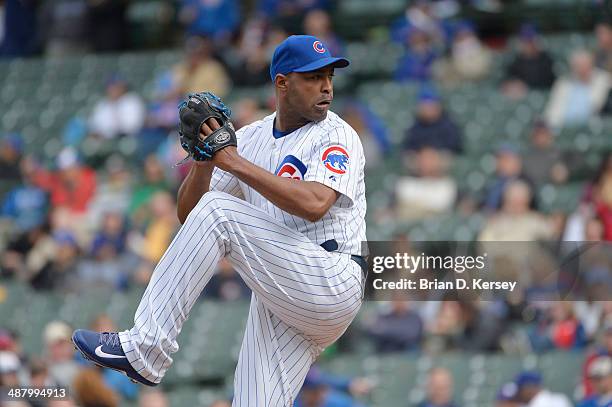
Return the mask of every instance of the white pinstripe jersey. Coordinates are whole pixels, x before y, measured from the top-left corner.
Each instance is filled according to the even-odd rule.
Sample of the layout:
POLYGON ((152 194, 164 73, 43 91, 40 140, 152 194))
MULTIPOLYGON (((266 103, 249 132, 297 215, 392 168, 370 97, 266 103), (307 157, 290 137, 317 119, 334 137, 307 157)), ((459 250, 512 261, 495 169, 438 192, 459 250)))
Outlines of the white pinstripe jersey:
POLYGON ((362 242, 366 240, 365 214, 366 208, 364 174, 365 159, 361 142, 355 130, 333 112, 328 111, 327 118, 317 123, 312 122, 278 139, 273 136, 274 113, 237 131, 238 151, 242 157, 276 175, 321 183, 341 193, 338 199, 323 218, 315 223, 290 214, 280 209, 248 185, 239 180, 234 176, 215 167, 211 180, 210 189, 229 193, 243 199, 260 208, 289 227, 302 233, 317 244, 334 239, 338 242, 338 252, 362 255, 362 242))

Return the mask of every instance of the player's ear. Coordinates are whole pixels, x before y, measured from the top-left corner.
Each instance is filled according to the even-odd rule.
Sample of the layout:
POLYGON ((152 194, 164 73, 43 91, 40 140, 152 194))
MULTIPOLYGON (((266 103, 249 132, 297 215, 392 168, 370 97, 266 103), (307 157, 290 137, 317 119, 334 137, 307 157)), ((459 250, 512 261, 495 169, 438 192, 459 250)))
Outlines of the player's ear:
POLYGON ((275 86, 280 90, 285 91, 287 90, 288 82, 288 77, 285 75, 281 74, 277 74, 275 78, 275 86))

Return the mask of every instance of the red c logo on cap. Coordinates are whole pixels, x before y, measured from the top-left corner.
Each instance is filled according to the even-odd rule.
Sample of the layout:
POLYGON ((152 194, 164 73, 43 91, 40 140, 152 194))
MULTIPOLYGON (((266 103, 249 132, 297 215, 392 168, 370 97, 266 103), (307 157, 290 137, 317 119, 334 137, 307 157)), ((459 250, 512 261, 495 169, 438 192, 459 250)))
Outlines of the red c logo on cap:
POLYGON ((314 50, 318 53, 325 53, 325 49, 323 45, 320 41, 315 41, 313 44, 313 46, 314 50))

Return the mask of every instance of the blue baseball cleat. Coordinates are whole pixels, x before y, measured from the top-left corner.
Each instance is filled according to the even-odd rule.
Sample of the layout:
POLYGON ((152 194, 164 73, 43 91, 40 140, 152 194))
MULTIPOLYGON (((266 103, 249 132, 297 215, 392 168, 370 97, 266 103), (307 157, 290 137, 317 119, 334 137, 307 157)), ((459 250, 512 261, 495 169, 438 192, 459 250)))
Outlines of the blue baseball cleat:
POLYGON ((85 358, 100 366, 119 371, 127 375, 132 381, 149 386, 155 386, 158 384, 149 381, 140 375, 130 364, 122 349, 118 333, 114 332, 105 332, 101 333, 80 329, 74 332, 72 336, 72 341, 77 349, 82 353, 85 358))

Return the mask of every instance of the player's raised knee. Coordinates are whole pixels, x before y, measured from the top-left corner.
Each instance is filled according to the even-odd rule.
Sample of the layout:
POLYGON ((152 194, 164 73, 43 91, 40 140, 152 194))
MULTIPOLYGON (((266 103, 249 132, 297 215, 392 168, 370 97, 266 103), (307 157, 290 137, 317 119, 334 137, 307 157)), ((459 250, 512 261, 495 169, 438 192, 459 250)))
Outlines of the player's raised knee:
POLYGON ((224 192, 214 191, 209 191, 204 194, 194 209, 194 211, 198 209, 202 210, 203 208, 210 209, 223 209, 224 207, 223 202, 230 198, 232 196, 224 192))

